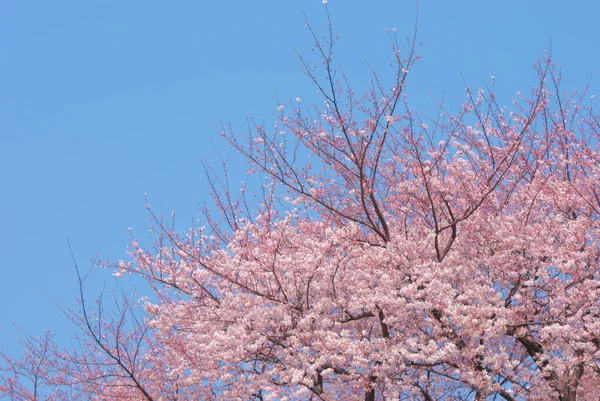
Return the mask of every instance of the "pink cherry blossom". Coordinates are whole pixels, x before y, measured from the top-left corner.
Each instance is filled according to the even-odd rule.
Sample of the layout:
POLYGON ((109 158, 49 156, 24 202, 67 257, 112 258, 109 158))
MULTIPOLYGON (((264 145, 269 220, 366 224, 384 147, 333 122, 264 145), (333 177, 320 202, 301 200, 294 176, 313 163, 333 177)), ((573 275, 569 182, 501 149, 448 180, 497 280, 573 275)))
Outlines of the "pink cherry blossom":
POLYGON ((206 211, 201 226, 177 233, 147 206, 156 224, 154 247, 132 241, 129 261, 109 264, 116 276, 135 275, 148 281, 153 291, 140 301, 124 294, 112 297, 112 307, 84 299, 84 277, 80 276, 80 309, 69 316, 82 331, 71 348, 59 349, 50 335, 24 338, 25 354, 20 360, 5 355, 0 394, 15 399, 88 400, 455 400, 600 400, 600 129, 598 116, 579 102, 584 96, 560 97, 555 66, 547 59, 536 64, 539 77, 529 95, 520 93, 512 109, 499 106, 492 91, 470 91, 455 115, 427 118, 409 107, 403 88, 417 57, 412 45, 403 58, 394 46, 396 76, 385 91, 377 78, 364 96, 356 96, 335 80, 331 43, 320 43, 316 48, 330 81, 323 83, 306 67, 309 79, 318 86, 326 107, 310 117, 282 111, 276 130, 269 132, 257 124, 243 140, 239 132, 223 130, 222 134, 263 178, 265 185, 252 194, 245 188, 240 199, 223 187, 218 176, 210 182, 217 212, 206 211))

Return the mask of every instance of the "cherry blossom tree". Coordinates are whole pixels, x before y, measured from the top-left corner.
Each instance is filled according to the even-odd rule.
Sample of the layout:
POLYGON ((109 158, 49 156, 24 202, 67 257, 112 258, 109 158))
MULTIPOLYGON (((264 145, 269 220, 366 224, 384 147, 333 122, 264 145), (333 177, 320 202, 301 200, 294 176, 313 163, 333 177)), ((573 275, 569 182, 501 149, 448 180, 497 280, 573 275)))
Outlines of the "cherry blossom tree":
POLYGON ((304 107, 300 99, 278 106, 279 117, 273 128, 251 120, 246 136, 226 127, 219 132, 246 160, 262 184, 254 196, 234 196, 224 175, 215 175, 208 165, 206 171, 217 212, 206 210, 201 225, 181 234, 148 206, 156 225, 153 248, 132 240, 129 260, 109 265, 117 276, 132 275, 146 279, 154 292, 142 300, 122 293, 104 313, 105 302, 88 303, 83 292, 86 277, 80 276, 80 310, 69 314, 82 332, 65 351, 54 345, 51 333, 41 338, 25 338, 25 357, 15 360, 6 355, 0 393, 12 399, 211 400, 564 400, 600 400, 600 122, 586 96, 560 92, 561 75, 548 54, 535 65, 538 80, 528 94, 522 93, 507 108, 498 103, 493 83, 480 91, 468 90, 457 114, 442 105, 432 119, 410 107, 405 85, 416 60, 414 37, 403 52, 391 33, 393 81, 385 83, 374 74, 368 91, 357 95, 333 60, 334 34, 318 37, 311 28, 320 65, 301 58, 304 71, 323 98, 324 106, 304 107))

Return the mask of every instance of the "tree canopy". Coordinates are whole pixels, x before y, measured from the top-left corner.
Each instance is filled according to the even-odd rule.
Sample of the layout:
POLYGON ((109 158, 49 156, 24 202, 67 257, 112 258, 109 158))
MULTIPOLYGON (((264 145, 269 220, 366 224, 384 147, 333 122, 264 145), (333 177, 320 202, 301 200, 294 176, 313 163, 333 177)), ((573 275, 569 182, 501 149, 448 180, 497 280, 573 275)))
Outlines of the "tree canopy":
POLYGON ((585 94, 561 92, 561 73, 548 53, 536 63, 537 82, 508 105, 499 104, 492 85, 478 91, 467 88, 463 105, 454 113, 441 103, 432 117, 411 108, 405 85, 418 58, 415 49, 416 33, 403 48, 391 32, 393 80, 385 83, 374 73, 366 93, 355 93, 333 59, 335 37, 331 29, 323 38, 313 33, 316 65, 301 57, 304 72, 323 98, 323 105, 304 106, 300 99, 279 106, 279 118, 272 128, 251 120, 246 135, 225 127, 219 132, 264 181, 256 194, 236 196, 227 186, 225 177, 206 169, 217 212, 206 209, 201 225, 180 234, 149 208, 156 224, 154 246, 146 247, 132 241, 129 261, 108 265, 118 276, 131 274, 148 280, 154 293, 143 303, 128 294, 115 299, 117 307, 105 313, 100 299, 95 304, 85 299, 80 275, 80 309, 70 316, 82 330, 71 349, 58 349, 51 336, 24 339, 26 354, 21 360, 8 357, 0 383, 0 393, 14 399, 43 399, 220 400, 436 400, 460 399, 551 400, 597 400, 600 396, 600 183, 599 120, 585 94))

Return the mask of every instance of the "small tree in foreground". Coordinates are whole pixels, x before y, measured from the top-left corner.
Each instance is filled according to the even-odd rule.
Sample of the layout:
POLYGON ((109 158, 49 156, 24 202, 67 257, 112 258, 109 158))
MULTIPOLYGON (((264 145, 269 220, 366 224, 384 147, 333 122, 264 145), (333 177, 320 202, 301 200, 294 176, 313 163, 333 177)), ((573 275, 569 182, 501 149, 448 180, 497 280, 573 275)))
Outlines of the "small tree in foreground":
POLYGON ((441 106, 436 118, 427 118, 410 108, 405 94, 405 81, 415 61, 414 39, 403 56, 392 35, 395 77, 387 86, 374 75, 370 89, 359 97, 332 63, 333 35, 327 37, 314 39, 323 70, 316 70, 303 59, 304 70, 325 100, 324 107, 301 108, 298 101, 289 113, 283 107, 273 130, 254 123, 245 138, 225 129, 222 134, 265 180, 259 202, 251 203, 248 198, 235 199, 217 177, 209 181, 220 214, 206 214, 203 226, 181 234, 166 226, 158 215, 154 249, 145 249, 133 240, 130 262, 115 265, 116 275, 131 274, 147 279, 155 293, 142 307, 130 297, 115 298, 116 306, 105 318, 101 301, 91 308, 81 293, 81 310, 71 317, 82 329, 71 350, 60 351, 49 336, 27 340, 24 359, 7 359, 0 392, 12 399, 42 399, 40 388, 47 388, 43 399, 179 400, 563 400, 599 400, 600 394, 600 162, 598 117, 578 97, 560 94, 560 74, 548 56, 535 65, 539 79, 529 95, 520 95, 508 109, 499 105, 492 89, 470 92, 457 115, 441 106))

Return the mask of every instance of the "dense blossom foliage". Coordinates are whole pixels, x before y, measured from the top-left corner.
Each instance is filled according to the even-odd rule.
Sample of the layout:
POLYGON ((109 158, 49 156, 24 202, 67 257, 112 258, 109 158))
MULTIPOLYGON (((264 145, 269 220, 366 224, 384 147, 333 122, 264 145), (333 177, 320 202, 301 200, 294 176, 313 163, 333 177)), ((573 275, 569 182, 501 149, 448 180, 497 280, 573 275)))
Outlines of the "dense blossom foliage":
POLYGON ((132 242, 131 260, 114 266, 116 275, 133 274, 149 280, 155 292, 143 303, 124 295, 110 315, 102 316, 102 306, 90 307, 81 293, 81 309, 72 319, 83 329, 74 349, 63 351, 54 346, 51 335, 26 340, 26 356, 7 360, 0 392, 14 399, 37 399, 46 386, 45 399, 178 400, 564 400, 600 400, 600 181, 599 120, 583 96, 561 94, 559 73, 548 56, 535 66, 539 79, 529 94, 520 94, 510 107, 499 107, 493 88, 468 92, 458 113, 450 114, 442 104, 434 119, 410 109, 404 83, 416 59, 412 40, 404 57, 392 35, 395 79, 387 88, 374 76, 371 89, 359 97, 332 64, 333 37, 316 38, 315 50, 324 68, 316 69, 302 58, 306 73, 324 98, 324 107, 303 108, 300 99, 278 108, 279 118, 273 130, 253 123, 246 137, 224 128, 222 135, 248 160, 256 174, 264 178, 259 201, 252 203, 251 196, 234 199, 218 177, 209 180, 219 212, 205 215, 204 225, 182 234, 169 228, 158 215, 154 249, 132 242))

